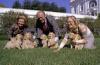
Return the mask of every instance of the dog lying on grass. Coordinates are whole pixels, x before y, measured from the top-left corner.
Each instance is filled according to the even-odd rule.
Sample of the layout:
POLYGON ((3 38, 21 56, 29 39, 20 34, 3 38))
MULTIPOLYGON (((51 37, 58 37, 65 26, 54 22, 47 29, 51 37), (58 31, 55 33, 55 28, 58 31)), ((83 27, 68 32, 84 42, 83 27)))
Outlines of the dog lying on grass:
POLYGON ((23 41, 23 35, 19 34, 18 34, 16 36, 16 40, 15 44, 16 42, 15 46, 16 48, 21 49, 21 45, 23 41))
POLYGON ((4 48, 5 50, 5 48, 9 49, 12 48, 16 48, 21 49, 21 47, 23 36, 21 34, 17 34, 14 38, 13 36, 10 41, 8 41, 4 48))
POLYGON ((44 46, 42 47, 48 47, 47 43, 48 41, 48 37, 44 34, 43 33, 40 37, 42 45, 44 46))
POLYGON ((78 40, 82 39, 81 38, 81 36, 79 34, 75 33, 69 33, 69 36, 72 42, 71 47, 71 48, 76 47, 74 48, 80 50, 84 47, 84 43, 82 44, 73 43, 73 41, 78 40))
POLYGON ((55 34, 52 32, 51 31, 48 35, 48 47, 51 48, 58 48, 58 43, 59 42, 55 41, 55 34))
POLYGON ((38 45, 36 45, 36 42, 33 38, 33 37, 32 33, 28 32, 24 34, 23 43, 21 47, 22 47, 22 49, 34 48, 38 45))

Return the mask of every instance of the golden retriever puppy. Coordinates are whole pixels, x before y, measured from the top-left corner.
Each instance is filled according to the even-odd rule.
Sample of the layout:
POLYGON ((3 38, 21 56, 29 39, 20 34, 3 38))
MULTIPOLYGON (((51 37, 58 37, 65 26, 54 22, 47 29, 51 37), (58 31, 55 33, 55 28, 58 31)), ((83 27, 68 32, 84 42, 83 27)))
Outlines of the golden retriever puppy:
POLYGON ((52 32, 51 31, 48 35, 48 47, 51 48, 58 48, 58 44, 56 40, 55 42, 55 38, 56 38, 54 33, 52 32))
POLYGON ((23 41, 23 35, 19 34, 16 35, 15 47, 16 48, 21 49, 21 45, 23 41))
POLYGON ((42 45, 44 46, 42 47, 47 47, 48 46, 47 43, 48 41, 48 37, 44 34, 43 33, 40 37, 42 45))
MULTIPOLYGON (((77 34, 73 33, 70 33, 70 37, 71 41, 76 40, 80 40, 81 38, 81 36, 80 35, 76 33, 77 34)), ((82 44, 72 43, 71 48, 76 47, 74 48, 79 50, 83 48, 84 47, 84 43, 82 44)))
POLYGON ((24 34, 24 36, 23 43, 21 47, 22 47, 22 49, 35 48, 36 47, 36 43, 34 39, 33 40, 33 36, 31 32, 28 32, 24 34))
POLYGON ((9 40, 11 41, 8 41, 4 48, 5 50, 6 48, 9 49, 14 48, 15 47, 14 43, 16 42, 16 38, 14 37, 13 37, 9 40))
POLYGON ((20 49, 22 47, 20 47, 22 43, 22 37, 24 37, 20 34, 15 35, 17 36, 11 38, 11 40, 7 42, 6 46, 3 48, 8 48, 8 49, 12 48, 16 48, 20 49))

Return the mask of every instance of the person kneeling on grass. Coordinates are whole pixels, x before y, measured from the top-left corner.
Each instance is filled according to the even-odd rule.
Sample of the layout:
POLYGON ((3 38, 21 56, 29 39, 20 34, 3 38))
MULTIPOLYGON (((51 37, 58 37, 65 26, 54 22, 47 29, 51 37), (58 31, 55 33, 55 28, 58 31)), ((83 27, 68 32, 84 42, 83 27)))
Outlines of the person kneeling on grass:
POLYGON ((36 24, 35 27, 36 29, 35 30, 36 36, 39 42, 38 46, 41 46, 39 47, 43 46, 41 42, 40 36, 43 34, 47 35, 46 36, 51 32, 55 33, 57 39, 56 42, 59 38, 59 28, 55 19, 53 19, 55 18, 51 16, 47 16, 44 11, 38 11, 36 16, 37 16, 36 24))
POLYGON ((17 18, 15 23, 9 28, 9 30, 8 35, 10 40, 11 38, 16 36, 18 34, 22 34, 23 36, 25 30, 26 31, 28 29, 28 25, 27 24, 28 20, 26 15, 19 15, 17 18))
MULTIPOLYGON (((92 33, 88 27, 82 23, 81 23, 77 20, 75 16, 71 16, 67 17, 67 23, 66 21, 67 25, 67 31, 70 32, 74 33, 77 32, 81 37, 81 39, 77 40, 73 40, 73 43, 78 44, 84 44, 84 48, 90 49, 94 49, 95 48, 94 43, 94 37, 92 33)), ((69 36, 69 35, 70 34, 66 33, 64 38, 61 43, 59 47, 56 51, 58 51, 62 48, 64 47, 68 40, 69 36)))

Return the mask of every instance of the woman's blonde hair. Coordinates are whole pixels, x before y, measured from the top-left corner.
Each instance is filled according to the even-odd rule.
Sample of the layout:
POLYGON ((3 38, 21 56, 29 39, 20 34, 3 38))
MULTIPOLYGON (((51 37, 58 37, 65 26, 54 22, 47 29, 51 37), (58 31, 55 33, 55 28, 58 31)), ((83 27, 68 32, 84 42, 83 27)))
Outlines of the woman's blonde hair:
POLYGON ((24 23, 28 22, 28 19, 26 15, 20 15, 17 17, 17 21, 16 21, 17 23, 19 19, 22 19, 26 22, 24 23))
POLYGON ((23 19, 25 23, 24 26, 27 27, 28 25, 27 26, 28 18, 26 15, 19 15, 16 20, 16 24, 18 24, 18 20, 21 19, 23 19))
MULTIPOLYGON (((79 21, 77 20, 75 16, 69 16, 68 15, 67 20, 70 18, 72 19, 76 27, 74 28, 77 29, 79 25, 79 21)), ((67 25, 67 28, 70 32, 69 26, 70 25, 67 25)), ((69 21, 67 21, 67 22, 68 22, 69 21)))

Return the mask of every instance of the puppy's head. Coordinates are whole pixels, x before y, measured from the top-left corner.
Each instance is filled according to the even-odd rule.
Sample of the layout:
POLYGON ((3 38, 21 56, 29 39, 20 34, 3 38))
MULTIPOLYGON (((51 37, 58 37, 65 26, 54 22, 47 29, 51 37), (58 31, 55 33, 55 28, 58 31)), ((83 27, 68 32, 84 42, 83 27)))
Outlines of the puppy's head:
POLYGON ((76 34, 75 38, 76 40, 80 40, 81 38, 82 37, 78 34, 76 34))
POLYGON ((75 34, 70 32, 69 34, 69 38, 72 39, 76 38, 75 37, 75 34))
POLYGON ((32 33, 30 32, 28 32, 24 34, 24 41, 26 39, 27 40, 31 40, 32 38, 32 33))
POLYGON ((71 33, 69 35, 70 39, 74 40, 78 40, 82 38, 81 37, 79 34, 71 33))
POLYGON ((43 33, 40 37, 41 40, 47 40, 48 39, 46 35, 44 34, 43 33))
POLYGON ((52 32, 51 31, 48 35, 48 36, 50 39, 55 38, 55 34, 52 32))
POLYGON ((24 35, 18 34, 16 36, 16 40, 20 40, 18 39, 22 40, 23 36, 24 35))
POLYGON ((16 40, 15 36, 14 38, 13 36, 10 40, 10 41, 15 42, 16 40))

